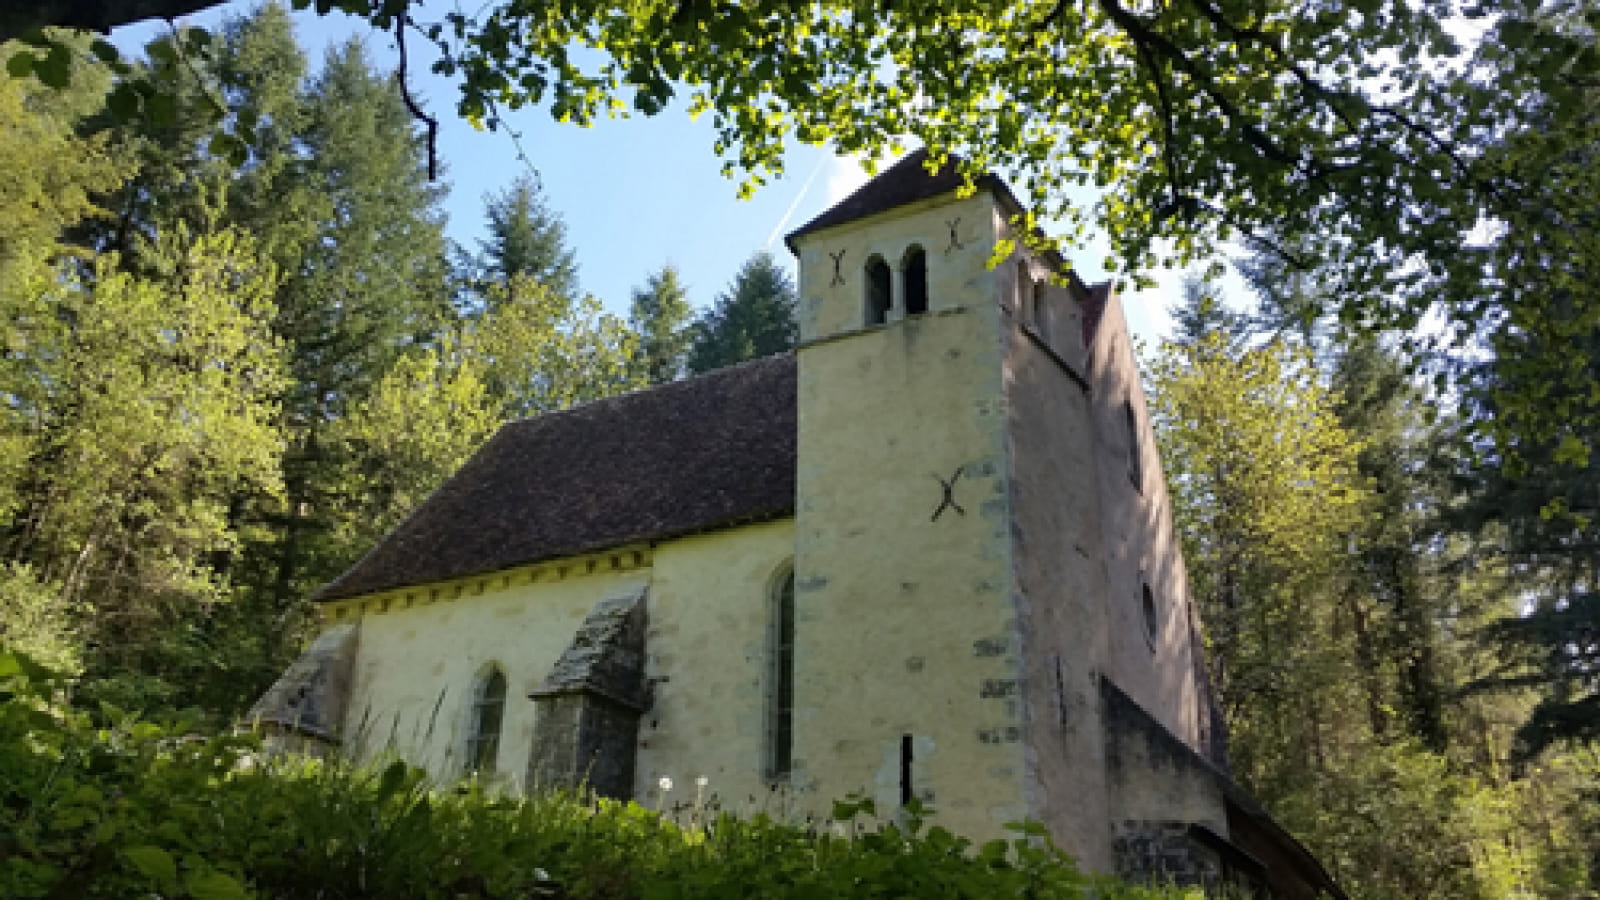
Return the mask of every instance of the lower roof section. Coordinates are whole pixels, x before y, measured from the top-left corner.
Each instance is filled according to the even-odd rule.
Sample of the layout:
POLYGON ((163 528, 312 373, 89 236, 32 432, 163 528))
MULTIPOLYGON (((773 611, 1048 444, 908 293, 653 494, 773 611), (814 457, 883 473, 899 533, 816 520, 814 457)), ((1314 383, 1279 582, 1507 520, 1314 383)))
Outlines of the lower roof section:
POLYGON ((504 425, 465 465, 355 565, 315 595, 325 601, 453 579, 627 544, 661 539, 792 514, 795 501, 796 417, 796 359, 788 354, 748 362, 702 376, 504 425))

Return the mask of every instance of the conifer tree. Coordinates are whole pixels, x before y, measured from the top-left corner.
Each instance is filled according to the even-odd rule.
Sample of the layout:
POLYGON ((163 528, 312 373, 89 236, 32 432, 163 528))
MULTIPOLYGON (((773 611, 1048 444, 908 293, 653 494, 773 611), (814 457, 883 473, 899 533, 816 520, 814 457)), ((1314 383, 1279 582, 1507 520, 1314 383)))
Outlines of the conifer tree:
POLYGON ((645 287, 633 291, 630 315, 630 325, 640 338, 639 359, 648 383, 657 384, 675 380, 683 373, 693 336, 690 326, 692 311, 676 268, 669 264, 648 278, 645 287))
POLYGON ((305 129, 297 138, 301 156, 295 168, 298 189, 306 192, 316 239, 302 243, 278 294, 277 330, 290 351, 292 386, 284 401, 290 441, 284 460, 285 501, 271 516, 270 562, 256 571, 253 583, 280 604, 298 604, 350 562, 350 548, 330 537, 343 527, 331 519, 348 472, 360 470, 364 461, 344 455, 324 431, 372 392, 405 348, 436 333, 449 315, 440 188, 429 183, 414 123, 385 76, 373 71, 358 41, 331 49, 305 93, 305 129))
POLYGON ((689 353, 688 366, 691 372, 701 373, 793 349, 798 333, 795 311, 797 297, 792 281, 769 253, 761 250, 745 263, 726 292, 719 296, 714 307, 702 315, 694 326, 694 339, 689 353))
MULTIPOLYGON (((486 299, 489 285, 510 285, 515 278, 530 279, 547 287, 560 296, 576 300, 580 294, 574 252, 566 245, 566 227, 561 217, 549 208, 537 183, 531 176, 518 177, 505 191, 485 197, 485 218, 489 236, 479 242, 479 253, 463 259, 468 281, 477 287, 480 302, 486 299)), ((498 296, 508 296, 502 290, 498 296)))

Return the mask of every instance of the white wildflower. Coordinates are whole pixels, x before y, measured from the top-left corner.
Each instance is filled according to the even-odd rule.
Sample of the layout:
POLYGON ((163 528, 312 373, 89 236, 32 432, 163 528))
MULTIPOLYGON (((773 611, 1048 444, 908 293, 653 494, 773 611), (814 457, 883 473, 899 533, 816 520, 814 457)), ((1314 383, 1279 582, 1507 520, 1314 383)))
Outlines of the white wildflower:
POLYGON ((658 785, 661 791, 670 791, 673 787, 673 782, 671 778, 666 776, 664 776, 659 779, 658 785))

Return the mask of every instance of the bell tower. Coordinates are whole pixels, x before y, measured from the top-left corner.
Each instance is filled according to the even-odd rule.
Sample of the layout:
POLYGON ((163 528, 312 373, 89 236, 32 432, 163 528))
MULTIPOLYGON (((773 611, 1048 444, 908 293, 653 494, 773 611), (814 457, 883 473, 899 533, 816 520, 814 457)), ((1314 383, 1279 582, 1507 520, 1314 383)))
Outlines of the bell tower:
POLYGON ((970 193, 952 162, 933 170, 919 150, 789 237, 800 267, 792 789, 824 801, 864 790, 883 814, 914 798, 937 810, 940 823, 960 833, 991 836, 1018 819, 1040 821, 1086 868, 1112 872, 1156 836, 1193 826, 1225 834, 1220 796, 1205 759, 1209 705, 1181 561, 1126 325, 1109 285, 1088 289, 1058 255, 1030 253, 1011 230, 1024 211, 1001 179, 982 175, 970 193), (1184 775, 1163 782, 1143 760, 1160 734, 1186 748, 1184 775), (1007 239, 1018 249, 993 265, 994 248, 1007 239))
MULTIPOLYGON (((1040 784, 1032 769, 1029 680, 1057 672, 1033 673, 1023 615, 1015 513, 1020 486, 1012 454, 1007 383, 1016 317, 1053 299, 1044 264, 1019 256, 992 268, 987 262, 1019 208, 1002 181, 987 175, 968 196, 953 164, 931 173, 920 150, 900 161, 846 200, 788 237, 799 262, 798 434, 793 789, 826 800, 865 790, 884 814, 913 798, 937 810, 939 823, 965 834, 997 834, 1006 822, 1040 817, 1040 784)), ((1085 784, 1075 797, 1087 827, 1072 850, 1091 866, 1109 859, 1101 787, 1085 784)), ((1072 410, 1081 451, 1092 457, 1092 437, 1084 410, 1072 410)), ((1096 546, 1092 527, 1060 523, 1096 546)), ((1080 755, 1095 755, 1098 742, 1086 739, 1080 755)))

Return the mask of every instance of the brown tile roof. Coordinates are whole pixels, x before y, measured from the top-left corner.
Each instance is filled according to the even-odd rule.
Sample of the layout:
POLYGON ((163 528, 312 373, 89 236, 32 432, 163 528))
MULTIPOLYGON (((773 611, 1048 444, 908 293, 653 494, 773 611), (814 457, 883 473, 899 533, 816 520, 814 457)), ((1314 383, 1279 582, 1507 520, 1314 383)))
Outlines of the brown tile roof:
POLYGON ((330 600, 493 571, 554 558, 792 514, 795 500, 796 420, 796 359, 788 354, 757 360, 702 376, 504 425, 464 466, 354 566, 316 594, 317 600, 330 600))
MULTIPOLYGON (((791 251, 795 251, 795 239, 812 232, 846 223, 894 208, 954 191, 963 186, 964 180, 958 169, 959 158, 952 154, 935 174, 927 171, 927 150, 923 148, 908 154, 843 200, 788 235, 785 240, 791 251)), ((975 178, 977 186, 990 189, 1008 203, 1016 213, 1022 209, 1002 179, 990 172, 975 178)))
MULTIPOLYGON (((927 150, 922 147, 904 157, 843 200, 785 237, 785 241, 791 252, 796 253, 795 239, 816 231, 844 224, 895 208, 955 191, 965 184, 959 169, 961 157, 949 153, 945 164, 931 175, 926 168, 927 150)), ((1004 179, 991 172, 975 177, 975 186, 989 191, 1012 217, 1026 212, 1004 179)), ((1045 261, 1055 270, 1071 270, 1064 258, 1053 248, 1044 252, 1045 261)), ((1043 232, 1035 228, 1035 233, 1042 237, 1043 232)), ((1076 281, 1076 273, 1069 275, 1076 281)))

